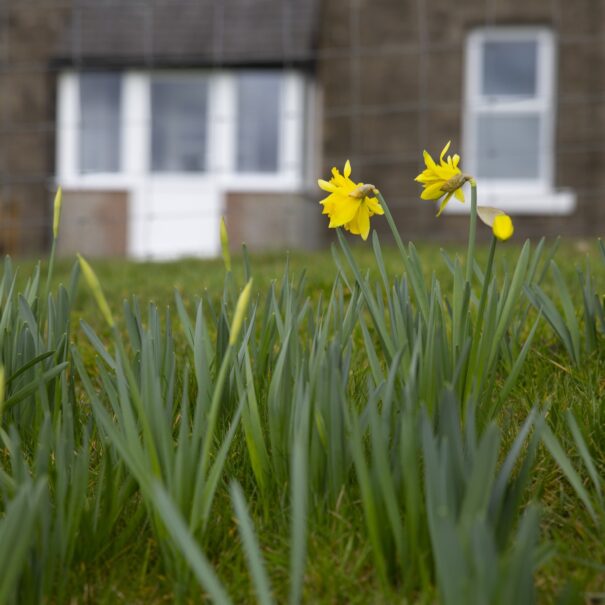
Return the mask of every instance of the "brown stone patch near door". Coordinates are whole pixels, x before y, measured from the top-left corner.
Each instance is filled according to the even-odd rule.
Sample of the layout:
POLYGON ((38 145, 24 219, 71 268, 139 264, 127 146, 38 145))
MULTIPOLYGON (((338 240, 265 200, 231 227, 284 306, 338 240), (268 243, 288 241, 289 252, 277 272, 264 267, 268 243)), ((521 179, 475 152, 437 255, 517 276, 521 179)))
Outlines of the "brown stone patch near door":
POLYGON ((320 243, 319 232, 319 221, 321 217, 321 209, 316 200, 302 194, 276 193, 250 193, 232 192, 226 194, 226 221, 231 249, 238 250, 243 242, 252 250, 303 249, 311 250, 318 247, 320 243))
POLYGON ((117 257, 125 256, 127 252, 128 214, 128 193, 124 191, 84 191, 72 190, 63 192, 63 202, 57 252, 63 256, 73 255, 77 252, 90 257, 117 257))

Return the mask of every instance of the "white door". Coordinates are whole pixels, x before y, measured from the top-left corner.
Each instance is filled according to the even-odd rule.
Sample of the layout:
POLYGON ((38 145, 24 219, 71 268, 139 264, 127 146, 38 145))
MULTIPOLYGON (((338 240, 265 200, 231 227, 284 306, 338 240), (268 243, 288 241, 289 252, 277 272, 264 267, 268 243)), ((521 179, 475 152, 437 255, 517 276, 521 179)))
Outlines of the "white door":
POLYGON ((219 250, 219 226, 221 207, 220 195, 215 183, 206 178, 185 176, 171 178, 153 177, 147 188, 149 195, 146 206, 149 210, 146 224, 148 256, 154 258, 171 258, 187 256, 216 256, 219 250))
POLYGON ((152 258, 173 258, 185 256, 215 256, 219 249, 219 223, 221 199, 210 165, 210 81, 207 74, 196 72, 152 74, 149 84, 149 112, 148 168, 147 177, 137 184, 131 218, 136 226, 138 245, 137 256, 152 258))

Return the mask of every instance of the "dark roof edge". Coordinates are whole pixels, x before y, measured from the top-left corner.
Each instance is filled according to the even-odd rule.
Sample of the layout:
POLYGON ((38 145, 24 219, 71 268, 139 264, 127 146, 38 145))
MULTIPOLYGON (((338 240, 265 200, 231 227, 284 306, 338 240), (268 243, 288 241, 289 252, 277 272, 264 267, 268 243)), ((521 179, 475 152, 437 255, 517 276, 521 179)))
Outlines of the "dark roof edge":
POLYGON ((220 69, 282 69, 291 67, 308 71, 314 71, 317 61, 315 57, 311 58, 299 58, 284 60, 249 61, 233 60, 211 61, 206 58, 188 57, 184 58, 180 57, 171 58, 161 57, 150 58, 133 56, 134 57, 88 57, 77 59, 70 57, 55 57, 50 63, 52 68, 76 69, 122 70, 129 69, 220 69))

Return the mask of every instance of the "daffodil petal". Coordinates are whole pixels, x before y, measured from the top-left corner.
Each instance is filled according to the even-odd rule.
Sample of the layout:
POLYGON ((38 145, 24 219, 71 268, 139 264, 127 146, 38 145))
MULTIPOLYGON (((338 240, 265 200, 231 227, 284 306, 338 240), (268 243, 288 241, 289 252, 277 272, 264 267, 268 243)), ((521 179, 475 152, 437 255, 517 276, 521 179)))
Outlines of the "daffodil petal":
POLYGON ((350 183, 350 180, 346 178, 342 175, 340 173, 335 167, 333 170, 333 175, 330 182, 332 182, 335 186, 340 187, 346 186, 349 181, 350 183))
POLYGON ((434 161, 430 155, 426 150, 423 150, 423 155, 427 168, 430 170, 434 169, 436 165, 434 161))
POLYGON ((453 194, 452 192, 449 192, 445 197, 441 203, 438 212, 436 216, 439 217, 442 213, 453 194))
POLYGON ((345 178, 348 178, 350 175, 352 170, 351 167, 350 161, 347 159, 347 160, 344 167, 343 173, 345 178))
POLYGON ((323 204, 326 203, 333 203, 339 199, 339 196, 337 192, 330 192, 324 199, 319 202, 323 204))
POLYGON ((439 181, 439 182, 432 184, 428 186, 422 191, 421 196, 422 199, 429 200, 439 199, 444 193, 441 188, 443 181, 439 181))
POLYGON ((370 230, 370 218, 369 213, 367 207, 363 206, 359 209, 357 216, 357 220, 359 229, 359 233, 363 240, 367 240, 368 235, 370 230))
POLYGON ((337 189, 335 185, 329 182, 322 179, 318 179, 318 186, 323 190, 332 193, 334 193, 337 189))
POLYGON ((338 203, 335 207, 330 217, 331 218, 330 225, 332 228, 344 225, 352 220, 357 212, 360 204, 358 200, 353 200, 349 201, 348 199, 344 198, 342 202, 338 203))
POLYGON ((464 203, 465 201, 464 193, 463 192, 462 188, 458 188, 454 193, 455 197, 461 202, 464 203))
POLYGON ((435 173, 444 181, 448 180, 460 172, 460 170, 450 168, 447 164, 443 164, 435 167, 435 173))
POLYGON ((382 215, 384 214, 384 211, 380 204, 376 198, 365 198, 365 202, 370 210, 375 214, 382 215))
POLYGON ((429 184, 442 179, 432 171, 425 170, 424 172, 415 177, 415 181, 425 184, 429 184))
POLYGON ((345 229, 351 233, 355 235, 359 235, 360 231, 358 221, 358 215, 356 214, 351 221, 350 221, 344 225, 345 229))
POLYGON ((450 145, 451 145, 451 141, 448 141, 441 152, 440 157, 440 162, 443 162, 443 159, 445 155, 449 149, 450 145))

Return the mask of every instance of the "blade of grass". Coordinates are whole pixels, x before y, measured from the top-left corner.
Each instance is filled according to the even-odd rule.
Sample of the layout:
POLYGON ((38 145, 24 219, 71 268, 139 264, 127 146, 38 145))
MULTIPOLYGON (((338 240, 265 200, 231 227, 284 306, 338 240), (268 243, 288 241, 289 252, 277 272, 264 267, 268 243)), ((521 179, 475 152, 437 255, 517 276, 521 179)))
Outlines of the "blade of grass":
POLYGON ((250 571, 255 587, 259 603, 262 605, 273 605, 274 601, 271 595, 271 585, 265 567, 262 555, 254 529, 253 523, 250 517, 244 496, 240 486, 236 481, 232 481, 230 488, 231 498, 238 522, 238 529, 244 548, 250 571))

